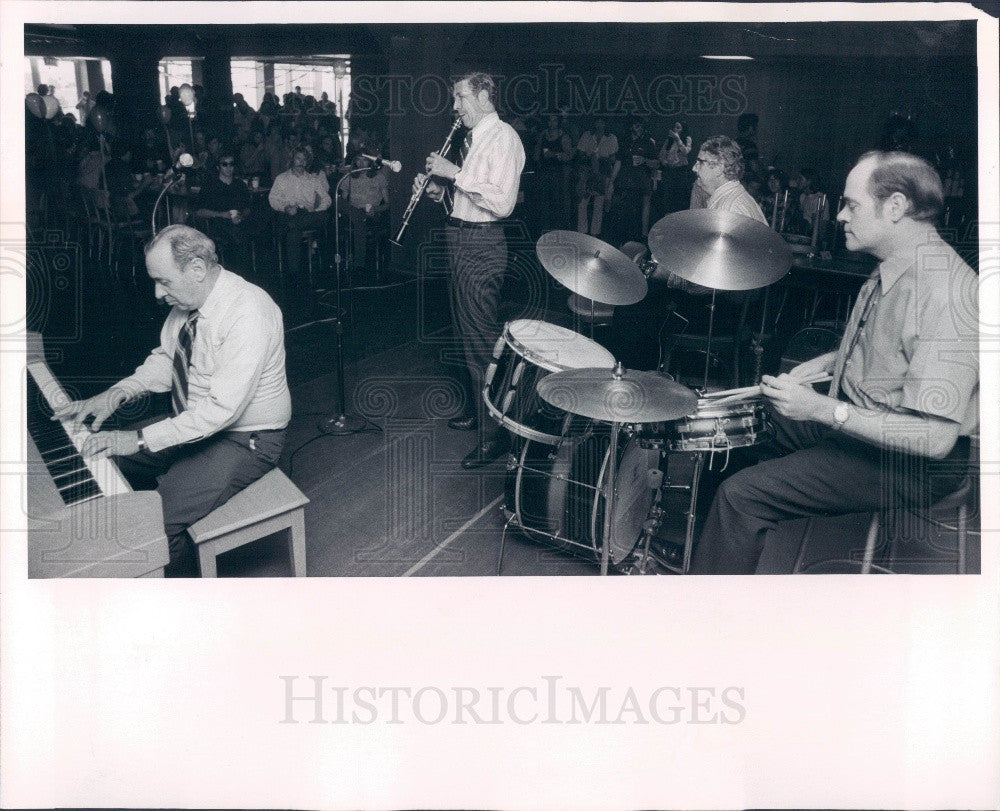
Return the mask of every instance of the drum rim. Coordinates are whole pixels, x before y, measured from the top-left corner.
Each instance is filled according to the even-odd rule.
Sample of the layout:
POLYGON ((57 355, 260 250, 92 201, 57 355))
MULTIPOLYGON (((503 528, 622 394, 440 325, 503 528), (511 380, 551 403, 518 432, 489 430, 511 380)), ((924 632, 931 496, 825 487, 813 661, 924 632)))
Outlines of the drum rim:
POLYGON ((543 433, 515 421, 500 412, 488 397, 489 389, 487 386, 483 391, 484 403, 491 417, 513 433, 523 438, 550 445, 556 445, 562 440, 561 436, 543 433))
POLYGON ((567 371, 572 369, 585 368, 613 368, 615 364, 615 359, 612 353, 596 341, 567 328, 548 322, 532 319, 516 319, 505 324, 504 335, 509 345, 522 357, 549 372, 567 371), (606 356, 601 361, 596 361, 583 366, 571 366, 559 363, 540 356, 515 336, 510 328, 517 323, 525 323, 544 324, 572 336, 572 340, 579 342, 583 341, 583 345, 595 348, 606 356), (606 366, 600 364, 607 361, 606 366))

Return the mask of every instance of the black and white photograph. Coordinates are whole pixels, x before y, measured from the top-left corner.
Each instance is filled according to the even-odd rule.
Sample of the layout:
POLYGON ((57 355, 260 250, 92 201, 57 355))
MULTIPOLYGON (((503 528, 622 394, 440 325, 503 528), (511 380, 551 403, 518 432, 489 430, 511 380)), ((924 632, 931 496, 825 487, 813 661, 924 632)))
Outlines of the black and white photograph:
POLYGON ((393 808, 993 807, 998 800, 996 556, 991 547, 997 420, 997 21, 985 4, 445 3, 151 3, 19 2, 4 7, 2 261, 4 619, 27 618, 3 636, 5 806, 393 808), (11 761, 43 694, 44 735, 25 743, 24 762, 55 770, 35 787, 11 761), (48 651, 19 659, 29 638, 48 651))

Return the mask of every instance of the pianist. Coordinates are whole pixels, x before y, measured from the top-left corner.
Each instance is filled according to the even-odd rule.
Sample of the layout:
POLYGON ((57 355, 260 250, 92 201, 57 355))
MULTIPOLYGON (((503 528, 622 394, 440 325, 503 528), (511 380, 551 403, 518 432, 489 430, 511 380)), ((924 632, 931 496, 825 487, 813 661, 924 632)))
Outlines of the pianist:
POLYGON ((219 266, 213 242, 201 232, 184 225, 172 225, 160 231, 145 248, 147 269, 158 299, 172 306, 161 331, 160 345, 132 375, 90 399, 68 403, 55 411, 55 418, 74 418, 74 430, 92 415, 91 435, 81 449, 86 456, 115 456, 123 474, 136 489, 157 489, 162 499, 165 528, 170 547, 170 563, 164 572, 168 577, 197 575, 196 555, 185 529, 276 466, 291 412, 285 369, 282 314, 267 292, 219 266), (124 403, 147 392, 171 392, 172 414, 137 430, 101 431, 102 424, 124 403))

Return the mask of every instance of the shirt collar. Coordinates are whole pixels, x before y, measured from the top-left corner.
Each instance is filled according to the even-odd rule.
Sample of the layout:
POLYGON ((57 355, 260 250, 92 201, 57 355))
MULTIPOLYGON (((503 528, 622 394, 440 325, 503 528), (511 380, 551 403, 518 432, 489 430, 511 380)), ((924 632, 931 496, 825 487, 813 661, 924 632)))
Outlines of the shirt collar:
POLYGON ((486 130, 491 128, 499 123, 499 117, 496 111, 491 112, 487 113, 476 123, 472 129, 473 134, 474 133, 480 134, 486 130))
POLYGON ((232 299, 232 292, 235 280, 239 277, 223 268, 221 268, 218 276, 204 303, 199 309, 200 319, 207 319, 211 320, 213 316, 218 314, 227 301, 232 299))
POLYGON ((733 190, 737 186, 741 186, 740 181, 733 179, 727 181, 715 190, 710 197, 710 200, 722 195, 726 192, 733 190))
POLYGON ((916 268, 929 256, 939 257, 941 253, 941 247, 944 243, 935 229, 929 228, 924 238, 920 239, 917 243, 890 255, 879 264, 877 271, 881 281, 883 295, 903 276, 911 269, 916 268))

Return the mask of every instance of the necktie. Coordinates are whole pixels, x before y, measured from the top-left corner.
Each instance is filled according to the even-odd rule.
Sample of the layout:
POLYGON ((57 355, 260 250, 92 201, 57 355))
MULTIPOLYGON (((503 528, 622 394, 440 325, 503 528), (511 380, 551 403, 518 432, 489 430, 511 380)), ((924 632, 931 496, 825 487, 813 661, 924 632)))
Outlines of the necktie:
POLYGON ((460 151, 460 163, 463 164, 471 148, 473 135, 473 131, 469 130, 465 136, 460 151))
POLYGON ((877 269, 859 293, 858 301, 864 301, 864 305, 856 306, 844 337, 846 344, 846 349, 834 371, 829 394, 834 397, 839 397, 841 384, 847 364, 859 341, 866 324, 877 306, 881 289, 881 278, 877 269), (859 313, 858 317, 855 321, 854 313, 859 313))
POLYGON ((193 343, 196 332, 196 322, 199 316, 199 311, 193 310, 179 331, 177 346, 173 357, 172 368, 171 404, 175 415, 182 413, 187 407, 189 369, 191 360, 193 343))

